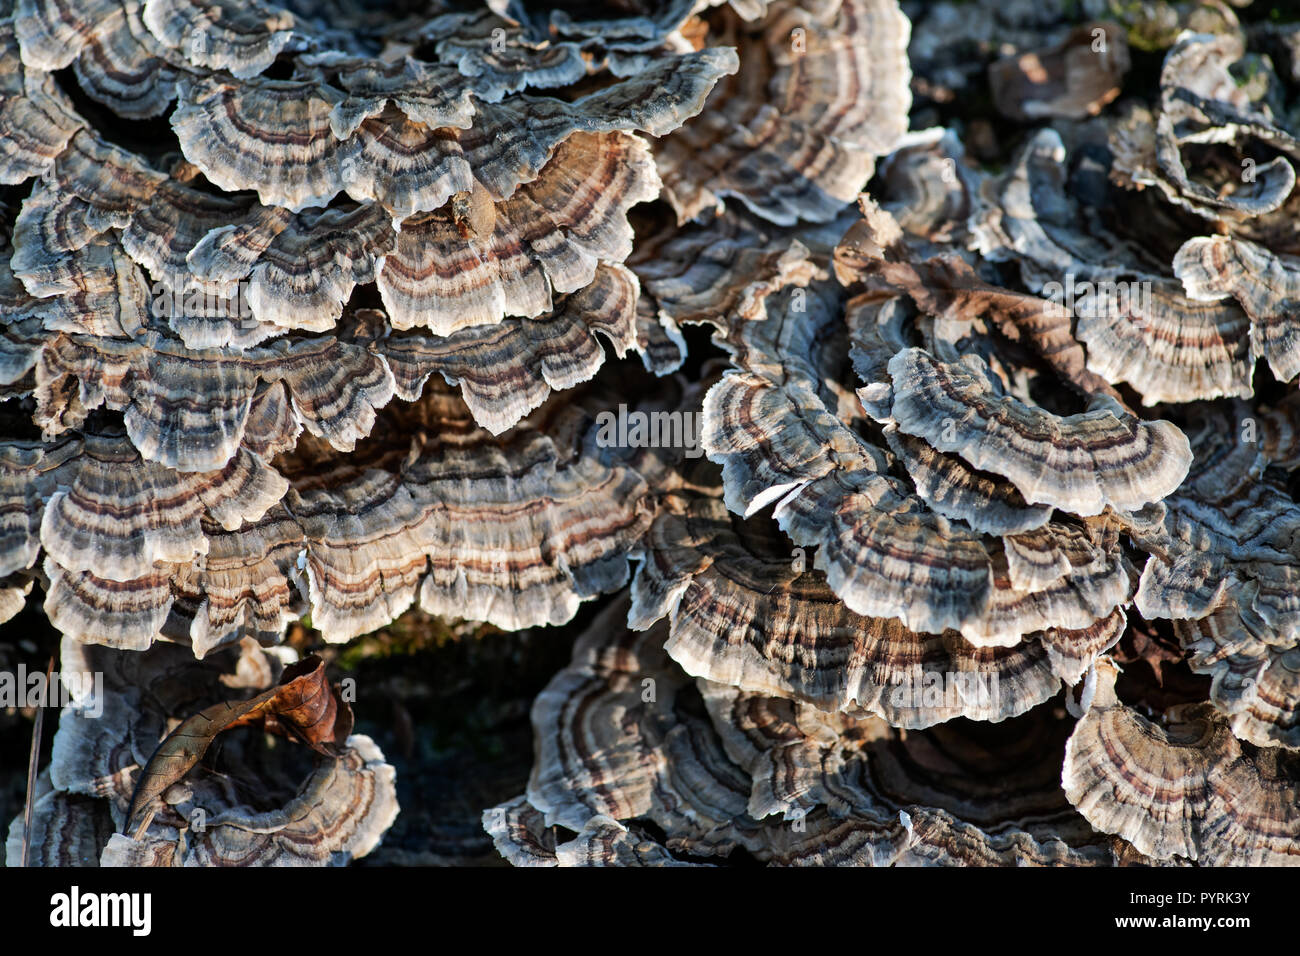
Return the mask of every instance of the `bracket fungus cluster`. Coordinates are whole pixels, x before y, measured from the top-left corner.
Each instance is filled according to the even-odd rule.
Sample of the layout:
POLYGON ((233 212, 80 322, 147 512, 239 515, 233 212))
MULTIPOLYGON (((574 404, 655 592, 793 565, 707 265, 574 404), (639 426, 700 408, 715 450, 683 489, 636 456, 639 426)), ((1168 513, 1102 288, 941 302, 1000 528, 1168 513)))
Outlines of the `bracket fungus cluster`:
POLYGON ((50 865, 343 864, 374 850, 397 817, 402 768, 326 674, 341 646, 414 614, 573 637, 572 657, 532 701, 533 771, 481 820, 499 855, 514 865, 1244 865, 1300 862, 1300 400, 1300 235, 1296 234, 1300 29, 1170 5, 1164 20, 1099 4, 821 0, 654 0, 551 6, 527 0, 403 4, 400 11, 313 0, 0 0, 0 620, 42 614, 57 635, 60 670, 104 678, 62 708, 51 761, 9 831, 8 858, 50 865))

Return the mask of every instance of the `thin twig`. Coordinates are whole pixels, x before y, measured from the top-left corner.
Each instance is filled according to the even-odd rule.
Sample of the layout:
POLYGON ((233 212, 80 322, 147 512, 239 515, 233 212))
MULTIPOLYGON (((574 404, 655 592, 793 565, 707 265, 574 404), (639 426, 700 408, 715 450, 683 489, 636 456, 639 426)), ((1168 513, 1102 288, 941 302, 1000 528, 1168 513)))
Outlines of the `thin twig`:
POLYGON ((36 711, 27 777, 27 788, 24 809, 24 830, 20 866, 26 869, 29 859, 35 794, 38 772, 39 759, 45 713, 54 667, 55 659, 52 654, 47 665, 45 686, 46 690, 46 699, 41 702, 36 711))

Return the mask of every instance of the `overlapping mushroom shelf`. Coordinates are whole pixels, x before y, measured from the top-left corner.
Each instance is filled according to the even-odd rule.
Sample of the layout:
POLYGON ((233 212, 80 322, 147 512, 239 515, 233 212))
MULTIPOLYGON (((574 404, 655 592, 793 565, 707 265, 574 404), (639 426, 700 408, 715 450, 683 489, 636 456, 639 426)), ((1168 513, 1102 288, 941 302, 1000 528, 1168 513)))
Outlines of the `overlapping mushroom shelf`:
MULTIPOLYGON (((581 602, 620 588, 651 519, 653 486, 666 472, 655 451, 613 446, 599 437, 602 411, 659 409, 681 390, 627 369, 589 387, 611 350, 662 374, 681 364, 686 348, 673 317, 642 298, 640 278, 624 264, 634 249, 629 210, 667 193, 683 216, 730 196, 771 211, 817 200, 828 217, 858 192, 906 122, 906 21, 891 0, 818 5, 743 3, 718 9, 681 3, 590 19, 502 4, 400 17, 348 3, 191 3, 186 0, 22 0, 0 18, 0 182, 7 187, 0 281, 2 592, 6 620, 36 591, 50 622, 66 635, 62 657, 123 670, 108 694, 117 703, 154 678, 114 655, 162 662, 166 680, 202 684, 217 668, 275 676, 257 661, 304 614, 325 640, 341 643, 389 622, 411 607, 514 629, 569 621, 581 602), (746 84, 725 85, 743 54, 753 69, 746 84), (865 112, 853 100, 874 88, 879 101, 865 112), (214 665, 181 674, 184 656, 214 665)), ((183 812, 91 857, 130 862, 286 861, 212 837, 209 853, 165 828, 186 830, 183 812)), ((79 798, 104 795, 102 767, 76 767, 55 773, 36 823, 51 842, 59 832, 99 834, 104 814, 79 798)), ((317 862, 365 852, 392 819, 392 788, 356 838, 322 834, 317 862)), ((142 764, 158 727, 125 718, 89 749, 106 752, 140 733, 133 759, 142 764)), ((134 775, 125 756, 111 809, 120 816, 134 775)), ((354 769, 360 773, 383 758, 365 741, 354 769)), ((67 714, 59 740, 71 740, 79 724, 67 714)), ((164 697, 171 718, 191 702, 164 697)))
MULTIPOLYGON (((718 468, 684 462, 678 484, 660 493, 626 610, 594 623, 533 709, 536 765, 525 794, 483 817, 501 852, 518 865, 719 863, 739 856, 774 864, 1283 864, 1296 862, 1300 661, 1293 611, 1295 427, 1288 302, 1295 227, 1283 212, 1291 189, 1247 179, 1241 191, 1275 190, 1268 203, 1250 203, 1219 176, 1209 207, 1192 143, 1238 149, 1252 136, 1282 154, 1256 160, 1259 176, 1288 181, 1290 139, 1274 113, 1238 102, 1232 115, 1203 96, 1188 113, 1191 61, 1227 66, 1242 55, 1241 37, 1184 36, 1166 55, 1160 109, 1181 115, 1161 150, 1188 150, 1181 179, 1167 158, 1149 166, 1166 184, 1132 178, 1132 109, 1107 120, 1049 125, 1029 133, 1004 170, 989 174, 967 160, 958 135, 939 129, 910 134, 884 164, 857 222, 838 221, 838 245, 815 226, 767 229, 737 211, 657 246, 642 266, 643 292, 677 321, 711 323, 731 365, 702 400, 704 449, 718 468), (1169 665, 1185 669, 1182 687, 1161 677, 1169 665)), ((1056 104, 1037 115, 1077 119, 1075 106, 1056 104)), ((1239 83, 1218 90, 1240 100, 1239 83)))
POLYGON ((668 0, 558 8, 521 0, 389 14, 352 1, 18 0, 0 25, 0 621, 38 603, 59 633, 65 669, 106 674, 104 696, 65 707, 30 827, 11 826, 8 849, 47 863, 345 863, 375 847, 397 812, 393 765, 348 719, 300 767, 244 736, 227 757, 267 792, 237 799, 210 767, 153 795, 148 760, 170 724, 299 673, 285 631, 302 619, 323 643, 348 643, 412 611, 517 630, 566 627, 574 654, 533 702, 534 765, 523 793, 482 814, 496 849, 515 865, 1153 865, 1295 863, 1300 852, 1300 541, 1296 187, 1300 30, 1171 7, 1166 19, 1086 20, 1066 5, 668 0), (959 113, 981 82, 993 117, 959 113), (1139 59, 1159 78, 1154 90, 1128 82, 1139 59))
MULTIPOLYGON (((304 768, 286 765, 285 749, 260 747, 256 738, 232 735, 222 748, 228 774, 257 783, 249 792, 221 772, 194 776, 168 789, 167 798, 142 835, 123 831, 141 774, 170 725, 208 706, 274 683, 285 670, 285 658, 250 641, 197 662, 188 648, 163 643, 141 653, 125 654, 64 638, 61 659, 66 672, 100 676, 101 690, 74 701, 63 713, 51 763, 41 779, 31 825, 34 864, 53 866, 250 866, 338 865, 371 852, 398 813, 393 769, 369 736, 349 734, 336 758, 304 768)), ((24 837, 21 817, 9 831, 9 859, 16 859, 24 837)))

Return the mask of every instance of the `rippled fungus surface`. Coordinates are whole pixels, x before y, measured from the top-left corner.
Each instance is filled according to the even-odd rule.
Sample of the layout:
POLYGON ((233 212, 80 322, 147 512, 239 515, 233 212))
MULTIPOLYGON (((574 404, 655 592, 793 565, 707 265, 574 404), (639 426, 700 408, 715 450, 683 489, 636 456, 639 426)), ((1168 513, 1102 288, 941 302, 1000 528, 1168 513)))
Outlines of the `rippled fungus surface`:
MULTIPOLYGON (((0 620, 43 620, 62 673, 87 676, 60 712, 51 759, 9 830, 6 859, 45 865, 343 865, 379 850, 381 862, 462 860, 422 844, 398 812, 419 726, 392 731, 349 688, 351 666, 386 628, 508 646, 545 632, 563 651, 531 689, 532 765, 485 789, 447 763, 435 772, 468 811, 474 841, 514 866, 1300 864, 1300 323, 1300 27, 1220 7, 1162 4, 1159 17, 1108 3, 876 0, 658 0, 554 7, 529 0, 412 4, 399 15, 350 0, 0 0, 0 620), (208 725, 214 705, 239 711, 219 752, 158 783, 170 730, 208 725), (262 703, 305 677, 314 674, 316 732, 262 703)), ((0 630, 0 667, 18 659, 13 625, 0 630)))

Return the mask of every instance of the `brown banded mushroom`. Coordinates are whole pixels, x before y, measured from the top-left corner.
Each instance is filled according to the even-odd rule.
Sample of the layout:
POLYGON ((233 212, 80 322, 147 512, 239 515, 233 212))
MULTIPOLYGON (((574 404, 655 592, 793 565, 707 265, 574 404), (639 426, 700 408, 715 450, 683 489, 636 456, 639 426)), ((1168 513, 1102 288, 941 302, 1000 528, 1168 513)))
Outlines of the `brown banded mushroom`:
POLYGON ((910 25, 893 0, 827 0, 810 5, 770 2, 762 19, 748 24, 730 9, 715 11, 709 17, 718 23, 719 42, 736 44, 743 71, 718 86, 702 115, 659 143, 656 156, 667 197, 682 221, 692 219, 734 197, 760 216, 780 224, 830 220, 859 193, 873 172, 875 157, 888 153, 907 127, 910 73, 906 53, 910 25))
POLYGON ((1139 851, 1157 859, 1185 858, 1206 865, 1296 865, 1300 821, 1295 814, 1300 773, 1293 754, 1273 747, 1247 752, 1232 734, 1225 719, 1208 704, 1183 705, 1168 712, 1154 723, 1120 701, 1114 691, 1117 667, 1104 659, 1098 666, 1095 695, 1067 744, 1062 782, 1071 803, 1098 829, 1129 839, 1139 851))
POLYGON ((194 0, 143 0, 142 20, 156 40, 170 49, 177 50, 194 66, 229 70, 233 76, 243 79, 255 76, 267 69, 294 36, 295 18, 277 5, 258 0, 239 2, 232 0, 199 3, 194 0))
POLYGON ((1053 628, 1032 634, 1011 648, 975 646, 951 630, 942 634, 914 633, 895 620, 861 617, 844 606, 829 589, 822 573, 804 567, 806 556, 758 517, 744 521, 728 515, 718 498, 673 496, 665 501, 646 539, 646 557, 633 582, 629 624, 641 629, 665 615, 671 623, 665 650, 689 674, 752 692, 792 698, 826 710, 879 715, 895 726, 922 727, 957 716, 997 721, 1022 712, 1056 695, 1063 682, 1076 684, 1092 660, 1118 640, 1126 619, 1119 608, 1079 631, 1053 628), (955 694, 943 685, 956 674, 955 694))
POLYGON ((334 453, 322 441, 304 438, 271 469, 242 446, 224 469, 213 473, 184 473, 147 463, 119 436, 103 464, 76 440, 49 447, 16 444, 9 456, 5 531, 18 557, 6 574, 32 566, 45 534, 46 609, 56 627, 90 641, 139 649, 165 635, 189 640, 198 656, 250 634, 272 644, 304 609, 327 641, 345 641, 388 623, 417 601, 429 613, 486 621, 508 629, 566 622, 581 603, 627 582, 627 556, 648 524, 647 485, 635 467, 637 450, 600 447, 595 419, 564 401, 540 410, 537 418, 497 438, 474 425, 469 409, 445 386, 430 386, 420 403, 387 411, 380 435, 359 445, 350 462, 327 465, 334 453), (142 489, 134 511, 106 510, 113 484, 109 464, 127 469, 116 480, 142 489))
MULTIPOLYGON (((232 732, 223 747, 222 760, 244 783, 232 787, 230 773, 207 762, 167 789, 143 828, 121 833, 137 780, 173 720, 188 716, 208 702, 237 698, 277 679, 285 662, 249 643, 197 662, 187 648, 162 644, 142 653, 122 655, 65 638, 60 655, 64 672, 85 677, 61 718, 49 774, 50 789, 38 804, 33 830, 46 835, 38 847, 50 864, 72 857, 84 865, 338 865, 372 851, 397 814, 393 769, 369 737, 354 735, 344 740, 337 756, 309 761, 300 780, 286 778, 281 751, 264 747, 249 731, 232 732), (102 677, 102 686, 92 692, 91 674, 102 677)), ((21 845, 21 814, 11 829, 10 846, 21 845)))
POLYGON ((552 292, 572 293, 593 281, 600 261, 621 262, 631 250, 632 231, 625 221, 628 207, 657 196, 658 182, 644 141, 622 133, 574 134, 563 142, 538 177, 501 203, 488 203, 489 216, 480 224, 472 211, 462 221, 436 212, 403 222, 394 251, 386 258, 377 283, 394 329, 425 327, 442 336, 463 328, 500 322, 506 315, 537 316, 553 307, 552 292), (472 241, 467 242, 461 228, 467 228, 472 241))
POLYGON ((193 349, 152 329, 126 340, 59 334, 47 340, 36 367, 37 422, 52 436, 79 425, 88 412, 101 406, 122 411, 129 436, 144 457, 176 469, 200 471, 222 467, 238 449, 260 384, 284 383, 291 398, 294 416, 312 433, 325 438, 339 450, 350 450, 373 426, 376 410, 391 401, 394 388, 392 374, 380 356, 367 348, 328 337, 277 341, 252 349, 193 349))
POLYGON ((477 181, 497 202, 508 198, 518 186, 533 179, 562 142, 575 132, 643 131, 662 136, 701 109, 706 95, 720 76, 735 70, 735 54, 719 50, 686 55, 660 63, 653 69, 569 103, 522 94, 494 105, 478 103, 471 118, 460 108, 435 127, 399 110, 360 120, 353 133, 340 137, 351 123, 345 108, 350 99, 342 89, 314 80, 257 80, 238 83, 216 77, 178 83, 179 102, 171 121, 184 153, 213 183, 227 190, 256 189, 263 203, 298 210, 325 203, 344 190, 359 201, 376 200, 399 219, 441 207, 457 192, 473 192, 477 181), (288 122, 301 132, 294 143, 283 143, 275 130, 278 122, 288 122), (447 118, 475 124, 462 131, 445 123, 447 118))
POLYGON ((539 40, 556 34, 582 38, 595 38, 612 47, 632 50, 653 48, 661 43, 682 24, 696 4, 693 0, 664 0, 660 2, 644 2, 640 0, 624 4, 611 4, 609 10, 593 4, 593 9, 555 10, 529 0, 487 0, 487 6, 498 16, 521 26, 539 40))
POLYGON ((119 7, 96 26, 94 35, 78 54, 73 67, 79 86, 92 98, 126 119, 142 120, 158 116, 166 111, 175 98, 175 85, 179 72, 173 64, 175 59, 147 29, 141 17, 142 5, 138 0, 122 0, 119 7))
POLYGON ((1069 724, 1047 714, 990 735, 970 731, 983 723, 896 736, 881 720, 823 713, 806 704, 764 697, 701 680, 696 689, 674 671, 659 648, 662 627, 634 636, 609 619, 626 608, 616 602, 579 641, 572 664, 554 678, 533 707, 536 761, 527 795, 485 812, 484 823, 506 858, 527 865, 589 865, 615 858, 626 864, 648 858, 664 862, 722 861, 735 852, 736 836, 754 858, 777 865, 840 864, 1102 864, 1114 862, 1122 848, 1091 828, 1066 802, 1059 786, 1061 750, 1069 724), (652 823, 663 836, 647 842, 636 832, 652 823), (600 853, 590 856, 591 830, 603 832, 600 853), (701 704, 686 701, 699 694, 709 719, 697 717, 701 704), (1010 754, 999 748, 1014 739, 1010 754))
POLYGON ((1237 604, 1229 600, 1199 620, 1174 622, 1175 632, 1189 653, 1188 664, 1193 671, 1212 675, 1211 701, 1222 714, 1228 716, 1233 735, 1261 747, 1283 747, 1300 751, 1300 651, 1295 642, 1282 639, 1250 609, 1248 601, 1237 604))
POLYGON ((1182 288, 1165 265, 1155 261, 1136 243, 1107 231, 1097 223, 1098 209, 1075 194, 1066 184, 1067 153, 1058 132, 1046 128, 1032 136, 1004 176, 987 182, 982 192, 983 206, 970 220, 980 253, 993 260, 1015 262, 1027 287, 1055 305, 1068 342, 1073 338, 1085 347, 1087 368, 1108 383, 1128 382, 1149 404, 1252 394, 1253 334, 1249 317, 1231 301, 1206 301, 1208 297, 1182 288))
POLYGON ((0 183, 11 184, 20 183, 47 171, 83 123, 50 74, 20 59, 20 47, 13 21, 0 21, 0 160, 0 183))
POLYGON ((779 814, 786 822, 769 826, 773 865, 1114 865, 1122 851, 1068 805, 1058 783, 1061 754, 1068 726, 1041 709, 1000 726, 959 721, 921 732, 893 733, 877 719, 862 720, 820 712, 806 705, 703 682, 700 690, 728 754, 753 776, 749 813, 770 821, 779 814))
POLYGON ((222 469, 209 473, 180 473, 142 460, 122 435, 109 432, 64 439, 49 445, 17 442, 7 444, 1 487, 5 502, 6 575, 35 566, 40 548, 48 579, 45 608, 55 626, 93 642, 138 648, 147 647, 162 627, 172 599, 167 587, 169 574, 159 567, 174 562, 187 566, 208 552, 211 533, 238 529, 248 520, 258 520, 286 492, 287 482, 252 453, 243 450, 222 469))
POLYGON ((1291 321, 1300 291, 1300 259, 1279 255, 1253 242, 1222 236, 1191 238, 1180 248, 1173 261, 1173 268, 1191 298, 1210 302, 1231 296, 1237 300, 1251 320, 1250 337, 1252 355, 1265 358, 1274 374, 1282 381, 1290 381, 1300 374, 1300 361, 1296 357, 1300 343, 1291 321))
POLYGON ((637 337, 637 309, 639 284, 635 275, 620 265, 601 263, 590 283, 557 301, 551 312, 529 320, 507 319, 497 326, 464 328, 447 336, 391 335, 378 345, 394 377, 397 396, 409 402, 418 399, 429 376, 439 372, 448 383, 457 384, 477 423, 496 434, 511 427, 546 400, 553 390, 565 390, 589 379, 599 370, 606 356, 596 335, 598 331, 621 359, 629 350, 643 351, 637 337))
POLYGON ((1183 481, 1192 460, 1187 438, 1168 421, 1147 422, 1135 418, 1110 397, 1099 397, 1087 413, 1062 417, 1028 406, 1009 394, 981 360, 972 356, 958 364, 939 362, 921 349, 908 349, 895 356, 888 365, 893 384, 892 417, 902 431, 922 438, 939 451, 957 453, 976 468, 1001 475, 1013 483, 1028 503, 1049 505, 1079 515, 1097 515, 1108 507, 1118 511, 1135 511, 1172 493, 1183 481))
POLYGON ((1138 535, 1138 540, 1150 553, 1135 599, 1145 617, 1200 621, 1239 588, 1248 599, 1245 604, 1289 645, 1300 635, 1300 601, 1295 594, 1297 571, 1291 545, 1300 519, 1300 508, 1281 485, 1263 474, 1266 464, 1257 442, 1251 439, 1250 417, 1241 407, 1225 412, 1203 412, 1196 420, 1196 466, 1181 489, 1165 501, 1167 511, 1161 524, 1138 535))
POLYGON ((647 305, 674 325, 707 323, 722 328, 739 319, 763 318, 762 299, 788 285, 805 285, 814 278, 825 278, 825 258, 845 228, 839 219, 822 228, 804 228, 794 237, 785 229, 774 227, 744 209, 731 208, 706 222, 662 230, 659 234, 640 242, 628 264, 639 276, 647 305))
POLYGON ((625 601, 612 602, 575 646, 573 662, 537 696, 532 712, 536 759, 528 786, 527 803, 541 813, 546 826, 558 826, 577 833, 606 817, 624 824, 644 817, 670 833, 669 849, 700 856, 728 855, 741 845, 754 851, 761 843, 756 824, 745 815, 747 782, 724 754, 705 717, 677 704, 678 696, 694 690, 688 678, 675 669, 663 652, 661 627, 640 636, 619 625, 628 608, 625 601))
POLYGON ((485 102, 498 102, 506 96, 530 88, 545 89, 566 87, 581 80, 597 68, 593 52, 578 41, 565 41, 553 36, 533 41, 520 27, 486 9, 446 13, 431 20, 420 30, 421 38, 432 43, 439 59, 454 65, 463 75, 472 79, 475 95, 485 102))
POLYGON ((705 397, 703 445, 710 458, 723 464, 724 500, 734 512, 749 516, 775 502, 774 517, 796 546, 818 546, 814 567, 826 572, 829 585, 851 610, 869 617, 897 618, 914 631, 937 634, 952 628, 978 645, 1013 646, 1025 634, 1051 627, 1087 628, 1131 597, 1130 573, 1115 547, 1087 548, 1057 567, 1073 569, 1071 576, 1020 577, 1003 553, 1006 546, 932 510, 908 482, 894 476, 885 441, 874 445, 852 429, 852 399, 829 388, 844 358, 836 358, 834 328, 840 306, 834 294, 815 283, 806 290, 784 290, 770 298, 767 319, 735 328, 727 341, 736 365, 705 397))
MULTIPOLYGON (((255 708, 304 638, 353 658, 399 615, 467 618, 510 630, 571 624, 575 655, 535 701, 533 776, 482 796, 484 828, 509 861, 529 865, 958 865, 1288 862, 1295 845, 1297 436, 1290 316, 1298 261, 1293 29, 1237 22, 1231 11, 1111 12, 1120 25, 1094 25, 1057 2, 899 4, 896 0, 633 0, 552 10, 528 0, 385 11, 349 0, 17 0, 0 27, 0 428, 0 620, 46 618, 63 635, 63 663, 110 678, 97 721, 84 694, 61 716, 53 764, 33 792, 32 834, 11 826, 9 851, 52 863, 339 864, 372 849, 396 813, 393 771, 369 739, 339 732, 328 757, 237 729, 184 779, 130 799, 168 728, 218 705, 255 708), (1125 38, 1164 67, 1124 74, 1125 38), (1011 140, 996 114, 1050 125, 1011 140), (1106 653, 1131 664, 1114 695, 1106 653), (680 414, 682 429, 638 428, 680 414)), ((512 654, 533 638, 501 635, 512 654)))
POLYGON ((1119 394, 1100 377, 1087 371, 1084 353, 1072 336, 1068 314, 1057 303, 992 285, 982 280, 960 255, 950 252, 928 257, 912 248, 896 219, 887 211, 879 208, 867 197, 859 203, 864 217, 849 230, 835 250, 835 270, 840 281, 864 291, 858 302, 873 303, 883 294, 907 296, 918 309, 957 331, 972 325, 973 316, 987 316, 986 322, 1010 342, 1030 347, 1067 383, 1084 394, 1104 393, 1118 400, 1119 394))
POLYGON ((503 804, 484 810, 483 825, 501 856, 514 866, 535 866, 542 867, 558 865, 555 835, 552 829, 546 826, 542 814, 523 797, 519 796, 503 804))
POLYGON ((1259 84, 1239 86, 1228 68, 1242 56, 1244 45, 1240 33, 1231 32, 1218 35, 1185 33, 1166 55, 1162 71, 1159 109, 1153 115, 1140 108, 1130 111, 1127 123, 1116 131, 1117 168, 1124 180, 1138 188, 1155 185, 1169 202, 1204 218, 1239 221, 1266 215, 1280 208, 1294 189, 1296 174, 1291 160, 1300 155, 1296 139, 1274 122, 1259 84), (1227 143, 1240 147, 1253 139, 1282 153, 1258 164, 1251 158, 1250 175, 1241 175, 1240 163, 1228 171, 1213 162, 1197 170, 1211 179, 1193 178, 1184 155, 1185 148, 1208 143, 1227 143))

